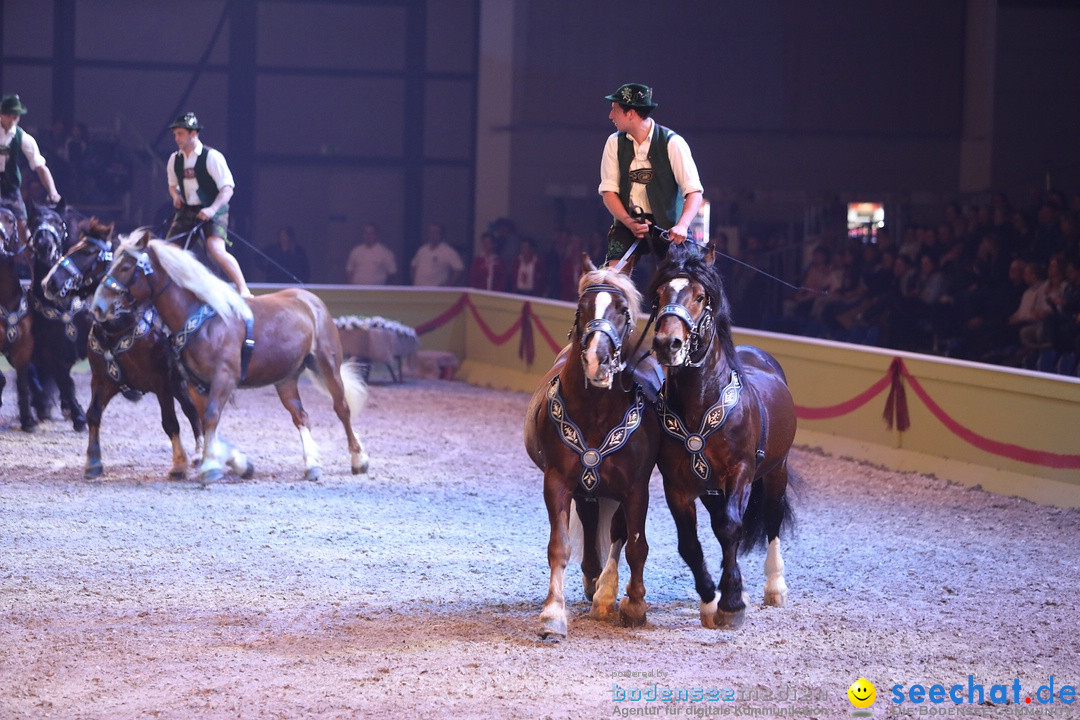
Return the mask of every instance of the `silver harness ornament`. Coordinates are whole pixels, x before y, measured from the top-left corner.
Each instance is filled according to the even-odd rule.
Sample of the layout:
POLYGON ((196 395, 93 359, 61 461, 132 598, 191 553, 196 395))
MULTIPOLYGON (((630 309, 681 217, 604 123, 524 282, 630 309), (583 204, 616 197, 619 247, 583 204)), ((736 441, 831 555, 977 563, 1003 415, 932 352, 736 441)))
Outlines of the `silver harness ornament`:
POLYGON ((691 467, 695 475, 705 483, 711 479, 711 468, 704 454, 707 439, 725 423, 729 416, 729 411, 737 405, 741 396, 742 385, 737 371, 732 370, 730 383, 723 389, 717 402, 704 414, 699 431, 695 433, 690 433, 679 416, 668 407, 662 389, 657 399, 656 406, 662 427, 668 435, 682 442, 691 459, 691 467))

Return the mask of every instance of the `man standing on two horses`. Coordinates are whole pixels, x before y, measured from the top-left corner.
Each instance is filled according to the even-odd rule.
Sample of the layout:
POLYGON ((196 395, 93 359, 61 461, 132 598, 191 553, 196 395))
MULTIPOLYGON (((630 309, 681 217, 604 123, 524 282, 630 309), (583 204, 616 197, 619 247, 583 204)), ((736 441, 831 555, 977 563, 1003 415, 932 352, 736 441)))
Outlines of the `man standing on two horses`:
POLYGON ((21 193, 21 174, 19 166, 19 159, 24 157, 30 168, 36 172, 46 191, 48 202, 55 204, 61 199, 50 171, 35 139, 19 127, 19 120, 28 111, 17 95, 4 95, 0 103, 0 196, 4 203, 16 216, 20 243, 25 245, 29 239, 26 208, 21 193))
POLYGON ((605 206, 614 218, 608 237, 607 261, 618 261, 636 241, 640 241, 635 256, 651 249, 662 256, 666 251, 653 227, 669 230, 667 240, 679 244, 686 240, 690 224, 701 206, 703 190, 696 167, 687 142, 673 131, 660 125, 649 117, 656 104, 652 99, 652 88, 631 82, 604 98, 612 102, 609 117, 617 130, 607 138, 602 158, 599 190, 605 206))
POLYGON ((219 265, 243 297, 252 297, 238 262, 227 250, 228 203, 233 194, 234 180, 223 154, 219 151, 204 145, 198 136, 202 128, 195 114, 190 112, 179 117, 170 125, 178 150, 172 154, 167 165, 169 190, 176 213, 166 239, 187 244, 201 224, 208 223, 204 231, 207 252, 219 265))

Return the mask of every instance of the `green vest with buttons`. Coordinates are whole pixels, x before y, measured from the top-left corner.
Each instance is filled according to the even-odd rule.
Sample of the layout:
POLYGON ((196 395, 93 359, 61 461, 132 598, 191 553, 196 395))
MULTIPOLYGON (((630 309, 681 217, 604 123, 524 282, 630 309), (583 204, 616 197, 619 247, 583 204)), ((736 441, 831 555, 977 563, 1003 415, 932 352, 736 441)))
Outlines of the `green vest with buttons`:
MULTIPOLYGON (((667 229, 673 226, 682 215, 684 200, 674 176, 667 150, 668 142, 675 132, 654 122, 650 147, 647 157, 654 172, 654 177, 645 187, 656 225, 661 228, 667 229)), ((625 133, 619 133, 617 155, 620 174, 620 197, 625 207, 629 210, 631 182, 629 175, 630 166, 634 156, 633 140, 625 133)))

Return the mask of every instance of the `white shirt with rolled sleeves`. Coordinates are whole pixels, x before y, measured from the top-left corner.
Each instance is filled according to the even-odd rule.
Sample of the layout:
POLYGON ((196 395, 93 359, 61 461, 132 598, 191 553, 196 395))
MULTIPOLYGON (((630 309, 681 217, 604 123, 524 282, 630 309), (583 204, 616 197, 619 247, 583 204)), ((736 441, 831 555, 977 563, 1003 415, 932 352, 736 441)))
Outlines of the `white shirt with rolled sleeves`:
POLYGON ((227 186, 235 187, 234 180, 223 154, 218 150, 206 147, 201 140, 196 139, 194 151, 189 155, 183 155, 185 176, 181 185, 181 179, 176 176, 174 166, 176 155, 182 151, 177 150, 170 157, 166 167, 169 187, 180 187, 185 203, 189 205, 203 205, 198 196, 198 182, 193 172, 188 174, 187 170, 194 169, 197 159, 204 151, 208 151, 206 168, 208 172, 220 189, 227 186))
MULTIPOLYGON (((23 129, 22 137, 21 150, 31 169, 35 170, 46 165, 46 159, 41 153, 37 141, 23 129)), ((11 130, 5 131, 0 126, 0 147, 9 147, 14 141, 17 125, 12 125, 11 130)), ((7 153, 0 153, 0 173, 5 172, 7 162, 11 156, 7 153)))
MULTIPOLYGON (((668 139, 667 150, 673 174, 683 197, 694 192, 704 192, 689 146, 679 134, 674 134, 668 139)), ((607 138, 601 161, 601 181, 597 191, 602 195, 605 191, 620 194, 620 173, 618 159, 618 141, 620 133, 616 131, 607 138)), ((645 141, 639 144, 629 136, 634 146, 634 156, 629 169, 652 168, 648 158, 655 122, 655 120, 645 141)), ((630 204, 639 206, 647 213, 651 213, 652 209, 647 196, 646 185, 632 181, 630 193, 630 204)))

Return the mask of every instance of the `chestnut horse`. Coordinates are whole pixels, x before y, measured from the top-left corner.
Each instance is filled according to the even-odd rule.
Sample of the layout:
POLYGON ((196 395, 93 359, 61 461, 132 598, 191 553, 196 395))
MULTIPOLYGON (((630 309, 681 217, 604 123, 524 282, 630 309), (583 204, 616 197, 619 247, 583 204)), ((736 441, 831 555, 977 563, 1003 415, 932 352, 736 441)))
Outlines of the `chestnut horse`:
POLYGON ((634 365, 627 367, 628 341, 636 327, 642 300, 628 273, 609 268, 595 269, 589 261, 579 283, 579 300, 569 346, 563 350, 533 395, 526 414, 524 438, 529 456, 544 473, 544 495, 550 526, 548 557, 550 568, 549 589, 540 618, 543 639, 560 640, 568 635, 563 576, 571 554, 571 514, 576 513, 586 540, 581 563, 586 596, 592 603, 591 616, 604 619, 614 616, 618 585, 618 563, 624 545, 631 576, 618 610, 623 625, 640 626, 647 620, 643 571, 648 551, 645 533, 649 478, 654 467, 660 431, 647 394, 655 391, 658 381, 647 391, 635 380, 634 365), (609 519, 611 544, 602 565, 601 558, 606 542, 596 543, 601 527, 609 519))
MULTIPOLYGON (((0 208, 0 351, 12 366, 16 374, 17 399, 21 430, 31 432, 38 426, 31 407, 33 338, 32 331, 32 317, 29 310, 29 303, 20 283, 16 266, 16 258, 20 250, 15 215, 7 208, 0 208)), ((7 382, 4 374, 0 372, 0 405, 2 405, 2 391, 7 382)))
POLYGON ((173 349, 179 355, 189 386, 189 394, 199 412, 204 434, 204 453, 199 475, 203 484, 221 479, 226 464, 244 478, 254 473, 249 459, 219 435, 218 424, 225 405, 235 388, 273 385, 300 433, 308 480, 317 480, 323 471, 298 390, 298 378, 307 368, 332 398, 335 411, 346 432, 353 474, 366 472, 369 460, 351 425, 351 413, 358 412, 367 393, 359 370, 344 362, 339 333, 325 304, 309 291, 292 288, 246 300, 206 268, 190 253, 163 240, 151 239, 149 231, 139 230, 122 239, 109 272, 95 293, 91 308, 100 323, 131 311, 145 301, 152 302, 172 334, 173 349))
POLYGON ((797 428, 794 403, 781 367, 771 355, 757 348, 733 346, 729 305, 711 248, 706 251, 691 242, 670 246, 667 257, 656 270, 649 289, 658 309, 653 344, 654 355, 667 369, 667 380, 656 407, 664 433, 658 457, 666 498, 676 524, 679 553, 692 571, 700 601, 701 624, 707 627, 737 628, 744 621, 746 604, 736 552, 767 540, 765 605, 783 606, 787 592, 778 537, 782 525, 789 516, 787 458, 797 428), (696 502, 699 498, 711 517, 712 528, 722 548, 722 569, 717 598, 716 586, 706 566, 697 534, 696 502))
MULTIPOLYGON (((155 309, 148 302, 132 313, 126 313, 106 322, 94 322, 91 328, 87 352, 91 373, 91 400, 86 412, 88 439, 84 475, 87 479, 100 477, 104 473, 100 443, 100 423, 105 410, 112 398, 121 393, 133 401, 145 393, 155 393, 160 409, 162 427, 171 441, 173 459, 169 477, 179 479, 187 478, 189 461, 180 436, 180 427, 173 402, 174 397, 190 423, 198 454, 202 443, 202 431, 197 411, 188 394, 187 386, 155 309)), ((80 228, 80 239, 52 268, 42 282, 46 298, 56 303, 66 303, 75 298, 86 300, 92 295, 110 267, 118 241, 112 237, 113 227, 92 218, 80 228)))

